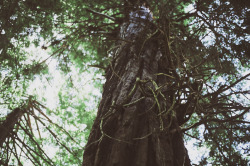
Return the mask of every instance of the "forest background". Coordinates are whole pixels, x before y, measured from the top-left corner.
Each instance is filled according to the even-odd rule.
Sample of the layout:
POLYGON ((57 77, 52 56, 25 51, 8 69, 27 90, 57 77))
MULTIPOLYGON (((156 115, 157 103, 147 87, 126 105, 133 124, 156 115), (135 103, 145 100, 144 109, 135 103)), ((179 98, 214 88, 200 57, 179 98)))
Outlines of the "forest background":
MULTIPOLYGON (((114 47, 117 40, 116 36, 125 16, 124 1, 110 1, 106 2, 73 0, 69 1, 53 0, 36 1, 30 0, 1 0, 0 5, 0 98, 1 131, 0 144, 1 150, 0 164, 27 165, 81 165, 84 148, 97 112, 98 104, 101 98, 102 86, 105 81, 105 70, 110 63, 114 47), (8 127, 8 134, 4 135, 3 129, 8 127), (21 114, 15 114, 21 110, 21 114)), ((200 1, 187 0, 183 1, 175 0, 161 0, 150 3, 150 8, 154 15, 154 24, 159 26, 164 19, 169 20, 169 29, 172 43, 171 47, 176 55, 181 55, 178 63, 185 63, 185 68, 180 64, 175 71, 184 81, 200 79, 204 82, 199 102, 204 112, 194 115, 185 125, 186 129, 184 136, 192 162, 201 165, 217 164, 228 165, 235 163, 242 165, 249 163, 249 97, 249 58, 250 6, 249 2, 242 0, 222 0, 212 1, 208 0, 200 1)))

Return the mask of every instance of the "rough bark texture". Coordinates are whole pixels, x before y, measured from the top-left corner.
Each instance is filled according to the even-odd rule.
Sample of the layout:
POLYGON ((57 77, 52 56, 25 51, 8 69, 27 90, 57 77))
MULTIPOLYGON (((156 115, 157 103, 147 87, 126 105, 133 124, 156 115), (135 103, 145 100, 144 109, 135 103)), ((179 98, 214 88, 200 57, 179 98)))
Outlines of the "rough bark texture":
POLYGON ((166 83, 171 82, 170 78, 166 75, 160 75, 157 73, 163 73, 168 74, 170 64, 162 50, 158 38, 163 34, 157 33, 156 28, 148 28, 147 20, 137 22, 124 23, 121 28, 120 37, 130 42, 123 41, 118 43, 120 46, 114 52, 113 60, 106 72, 106 76, 107 80, 103 88, 103 95, 99 107, 98 113, 91 131, 87 145, 86 145, 83 157, 83 166, 176 166, 191 165, 184 145, 181 131, 174 111, 171 107, 173 104, 173 100, 168 93, 171 93, 166 88, 166 83))
POLYGON ((15 125, 22 116, 23 116, 24 112, 22 109, 18 108, 15 109, 9 114, 8 115, 5 121, 4 120, 0 126, 0 147, 2 147, 5 140, 10 136, 13 131, 13 129, 15 125))

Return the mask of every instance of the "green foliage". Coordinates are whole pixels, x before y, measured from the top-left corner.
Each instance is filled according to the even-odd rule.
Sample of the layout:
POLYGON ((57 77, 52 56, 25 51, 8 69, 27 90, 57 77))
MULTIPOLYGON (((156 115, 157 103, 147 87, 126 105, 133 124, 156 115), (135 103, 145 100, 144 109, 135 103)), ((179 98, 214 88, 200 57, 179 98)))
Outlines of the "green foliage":
MULTIPOLYGON (((62 134, 60 129, 51 127, 67 147, 72 147, 72 153, 60 148, 57 156, 52 159, 57 165, 74 164, 80 164, 84 144, 89 134, 95 115, 96 107, 87 106, 87 103, 100 101, 98 95, 86 93, 84 88, 76 87, 75 84, 85 78, 84 75, 90 75, 96 78, 92 84, 99 90, 103 81, 97 77, 105 72, 101 69, 89 70, 89 66, 98 66, 104 68, 109 64, 110 59, 109 54, 111 49, 117 42, 117 33, 124 17, 128 14, 123 2, 114 0, 102 2, 95 0, 87 0, 83 1, 77 0, 66 1, 52 0, 28 0, 24 1, 14 0, 1 0, 0 6, 0 109, 9 111, 21 106, 27 98, 29 86, 32 81, 40 78, 49 82, 53 80, 48 66, 50 61, 57 60, 57 70, 60 70, 68 81, 61 86, 58 92, 58 102, 55 110, 47 110, 48 115, 57 119, 58 125, 66 127, 73 126, 77 128, 75 132, 69 129, 69 134, 81 145, 70 142, 69 137, 62 134), (49 58, 44 55, 37 59, 33 54, 29 54, 26 50, 34 45, 38 51, 45 50, 51 54, 49 58), (79 77, 71 76, 77 70, 79 77)), ((155 18, 154 25, 164 31, 168 28, 170 39, 171 55, 175 61, 175 67, 183 73, 182 78, 202 79, 204 83, 201 99, 199 101, 201 112, 194 114, 184 127, 194 124, 199 123, 204 125, 204 129, 193 128, 185 133, 197 139, 197 146, 206 145, 210 150, 210 154, 201 159, 200 164, 229 165, 236 162, 240 165, 246 165, 248 158, 244 157, 250 150, 241 151, 249 140, 248 126, 244 114, 231 121, 223 121, 243 112, 250 107, 244 100, 247 93, 246 85, 242 83, 242 69, 249 67, 249 2, 242 0, 223 0, 215 1, 205 0, 201 1, 187 0, 178 0, 172 1, 160 0, 149 3, 155 18), (193 10, 187 13, 185 8, 193 3, 193 10), (165 28, 164 22, 168 22, 169 26, 165 28), (182 67, 185 62, 186 68, 182 67)), ((46 141, 56 146, 57 142, 50 136, 46 141)), ((46 100, 46 95, 37 94, 37 98, 46 100)), ((28 141, 28 146, 32 147, 36 146, 33 141, 28 141)), ((40 151, 33 159, 39 161, 40 151)), ((136 2, 130 1, 130 5, 136 2)), ((3 113, 1 118, 7 115, 3 113)), ((24 136, 25 132, 19 134, 24 136)))

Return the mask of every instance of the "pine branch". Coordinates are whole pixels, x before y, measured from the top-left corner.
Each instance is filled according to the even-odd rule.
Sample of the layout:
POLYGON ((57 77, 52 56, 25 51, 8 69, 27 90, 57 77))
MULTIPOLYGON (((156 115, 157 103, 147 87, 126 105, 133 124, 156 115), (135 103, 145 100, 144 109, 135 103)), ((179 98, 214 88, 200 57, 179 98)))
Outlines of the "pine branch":
POLYGON ((116 19, 115 18, 102 13, 95 11, 94 10, 89 8, 88 10, 86 7, 86 10, 94 14, 99 15, 103 17, 107 18, 111 20, 116 21, 116 19))

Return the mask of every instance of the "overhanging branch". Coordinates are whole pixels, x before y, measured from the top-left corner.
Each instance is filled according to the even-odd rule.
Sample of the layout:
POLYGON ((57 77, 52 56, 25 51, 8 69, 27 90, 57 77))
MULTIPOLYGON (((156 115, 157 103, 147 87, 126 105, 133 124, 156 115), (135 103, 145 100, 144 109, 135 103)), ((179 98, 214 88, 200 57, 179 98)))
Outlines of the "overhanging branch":
POLYGON ((193 128, 197 127, 202 124, 207 124, 207 122, 216 122, 221 123, 230 122, 241 123, 246 121, 234 120, 242 116, 248 112, 249 112, 249 108, 247 109, 240 114, 239 114, 227 119, 206 119, 205 120, 206 116, 198 122, 193 124, 186 128, 182 128, 183 133, 184 132, 193 128))
POLYGON ((85 10, 94 14, 99 15, 103 17, 107 18, 111 20, 116 21, 116 19, 115 18, 102 13, 95 11, 91 9, 87 9, 87 7, 85 10))

